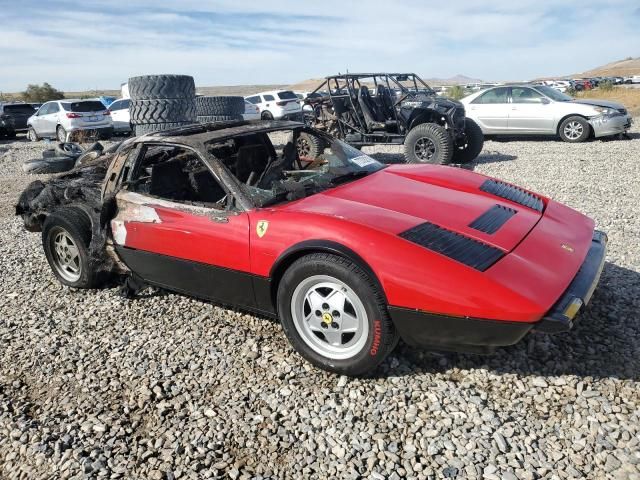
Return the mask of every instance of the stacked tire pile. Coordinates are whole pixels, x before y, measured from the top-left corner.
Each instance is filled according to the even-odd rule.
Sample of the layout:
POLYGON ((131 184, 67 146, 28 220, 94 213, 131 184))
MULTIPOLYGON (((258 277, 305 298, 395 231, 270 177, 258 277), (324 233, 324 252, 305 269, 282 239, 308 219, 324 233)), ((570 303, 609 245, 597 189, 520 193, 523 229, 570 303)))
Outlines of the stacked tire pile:
POLYGON ((130 114, 131 122, 134 126, 135 134, 139 135, 176 128, 196 123, 196 112, 195 85, 193 77, 185 75, 168 75, 148 75, 129 78, 128 86, 131 99, 130 108, 130 114))
POLYGON ((245 107, 244 98, 237 96, 200 96, 195 99, 196 106, 197 122, 202 123, 225 121, 242 120, 245 107))

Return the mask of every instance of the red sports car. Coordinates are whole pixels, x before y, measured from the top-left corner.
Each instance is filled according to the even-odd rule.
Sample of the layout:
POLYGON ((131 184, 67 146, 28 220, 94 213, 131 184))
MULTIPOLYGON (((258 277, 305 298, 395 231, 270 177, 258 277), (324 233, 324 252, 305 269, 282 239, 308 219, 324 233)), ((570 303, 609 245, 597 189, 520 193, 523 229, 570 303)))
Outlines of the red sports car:
POLYGON ((41 230, 45 253, 55 275, 64 285, 92 288, 113 272, 127 273, 130 285, 151 285, 279 318, 291 343, 302 356, 321 368, 349 375, 365 374, 375 368, 393 349, 399 338, 411 345, 482 353, 517 342, 532 330, 555 333, 571 330, 577 313, 588 303, 604 264, 607 236, 595 230, 593 220, 559 203, 516 186, 462 169, 430 165, 385 165, 342 142, 295 122, 237 122, 196 126, 129 139, 112 152, 45 183, 35 182, 22 194, 17 209, 29 230, 41 230), (317 158, 304 157, 307 142, 321 142, 325 149, 317 158))

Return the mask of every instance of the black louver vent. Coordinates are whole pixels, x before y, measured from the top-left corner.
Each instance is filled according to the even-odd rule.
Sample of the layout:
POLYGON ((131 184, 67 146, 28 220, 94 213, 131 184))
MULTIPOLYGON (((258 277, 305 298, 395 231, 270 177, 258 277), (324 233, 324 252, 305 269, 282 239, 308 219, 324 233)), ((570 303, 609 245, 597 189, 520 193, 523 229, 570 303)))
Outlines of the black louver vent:
POLYGON ((480 190, 514 202, 540 212, 543 210, 543 203, 541 198, 518 187, 496 180, 488 179, 481 185, 480 190))
POLYGON ((405 239, 483 272, 503 256, 503 252, 496 248, 486 244, 440 227, 434 224, 426 222, 401 233, 400 236, 405 239))
POLYGON ((624 115, 628 113, 627 112, 626 108, 619 108, 618 111, 619 113, 624 115))
POLYGON ((469 226, 470 227, 488 234, 492 234, 498 231, 511 217, 517 213, 517 211, 508 207, 500 205, 495 205, 473 221, 469 226))

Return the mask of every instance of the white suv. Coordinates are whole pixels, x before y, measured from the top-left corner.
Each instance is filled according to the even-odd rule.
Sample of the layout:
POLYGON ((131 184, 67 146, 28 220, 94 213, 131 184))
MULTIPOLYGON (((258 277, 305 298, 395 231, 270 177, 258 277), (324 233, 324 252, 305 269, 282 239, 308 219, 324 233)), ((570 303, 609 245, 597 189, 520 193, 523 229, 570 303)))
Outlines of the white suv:
POLYGON ((113 124, 114 132, 119 133, 128 133, 132 132, 132 128, 130 120, 130 114, 129 110, 130 104, 130 99, 126 98, 119 99, 110 104, 109 109, 113 124))
POLYGON ((277 90, 273 91, 262 92, 252 96, 245 97, 245 100, 257 106, 260 110, 261 119, 266 120, 278 119, 293 120, 300 120, 302 110, 300 101, 294 92, 289 90, 277 90))
POLYGON ((109 110, 98 100, 57 100, 44 103, 36 113, 27 120, 28 132, 27 137, 32 141, 36 141, 42 138, 56 138, 62 142, 68 141, 72 134, 82 131, 101 138, 110 138, 113 133, 113 125, 109 110))

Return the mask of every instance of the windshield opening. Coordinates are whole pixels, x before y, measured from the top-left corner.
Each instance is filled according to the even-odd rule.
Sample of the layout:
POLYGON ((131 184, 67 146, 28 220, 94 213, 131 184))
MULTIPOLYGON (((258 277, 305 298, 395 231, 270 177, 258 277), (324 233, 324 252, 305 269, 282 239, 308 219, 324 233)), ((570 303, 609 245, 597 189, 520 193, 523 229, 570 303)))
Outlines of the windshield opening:
POLYGON ((419 77, 413 74, 400 74, 398 75, 389 75, 389 77, 399 88, 404 93, 425 93, 431 95, 435 94, 435 91, 419 77))
POLYGON ((253 132, 223 140, 214 141, 206 143, 207 152, 217 159, 238 182, 243 192, 256 207, 263 207, 297 200, 363 177, 382 169, 384 165, 354 148, 339 140, 333 140, 310 129, 301 128, 253 132))

